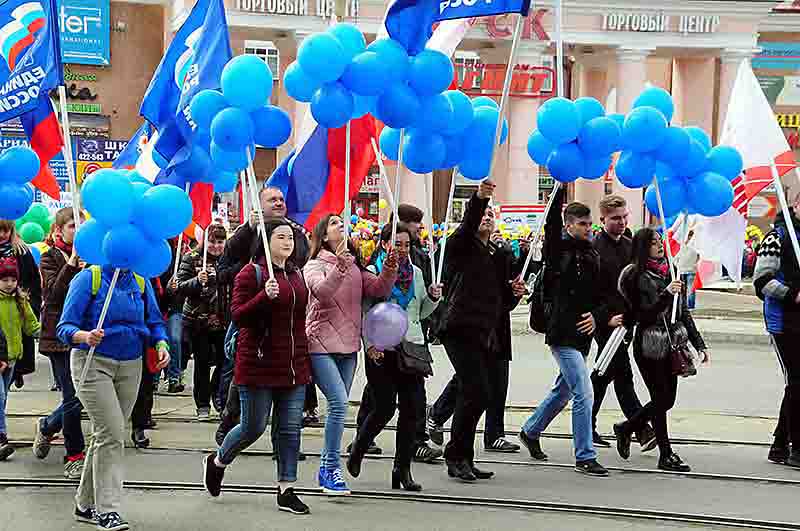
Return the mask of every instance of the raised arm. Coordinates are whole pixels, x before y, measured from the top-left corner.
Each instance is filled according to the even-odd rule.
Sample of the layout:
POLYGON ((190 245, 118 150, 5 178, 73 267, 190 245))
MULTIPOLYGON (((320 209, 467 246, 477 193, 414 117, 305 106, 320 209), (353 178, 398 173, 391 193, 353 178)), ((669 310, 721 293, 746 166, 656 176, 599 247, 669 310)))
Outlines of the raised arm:
POLYGON ((307 263, 303 271, 307 286, 310 292, 320 301, 327 301, 333 298, 336 292, 341 285, 346 276, 346 270, 342 270, 337 266, 332 266, 328 272, 325 263, 321 260, 312 260, 307 263))
POLYGON ((558 190, 549 211, 545 222, 544 231, 544 243, 542 253, 544 262, 552 265, 556 265, 560 259, 562 244, 562 233, 564 227, 562 213, 562 209, 566 193, 566 189, 562 185, 558 190))

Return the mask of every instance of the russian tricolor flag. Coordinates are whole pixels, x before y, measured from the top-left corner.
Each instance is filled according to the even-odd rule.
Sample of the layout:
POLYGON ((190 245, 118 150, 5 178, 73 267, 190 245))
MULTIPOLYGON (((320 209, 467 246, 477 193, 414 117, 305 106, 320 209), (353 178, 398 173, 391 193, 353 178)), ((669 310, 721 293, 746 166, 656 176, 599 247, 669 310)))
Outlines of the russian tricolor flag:
POLYGON ((37 176, 33 179, 32 184, 37 188, 54 199, 60 199, 60 189, 56 179, 49 166, 49 161, 60 152, 64 144, 63 136, 48 94, 44 93, 39 96, 39 106, 19 117, 28 138, 31 148, 38 154, 40 161, 40 170, 37 176))

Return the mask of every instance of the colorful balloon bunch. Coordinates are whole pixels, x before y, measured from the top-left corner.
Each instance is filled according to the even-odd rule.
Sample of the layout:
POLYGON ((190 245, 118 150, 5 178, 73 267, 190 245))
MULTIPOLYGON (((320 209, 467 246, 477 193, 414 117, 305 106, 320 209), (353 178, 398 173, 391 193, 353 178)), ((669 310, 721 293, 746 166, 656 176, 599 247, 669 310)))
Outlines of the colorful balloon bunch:
MULTIPOLYGON (((449 90, 430 98, 416 120, 405 131, 403 137, 403 164, 415 173, 428 173, 438 169, 445 169, 457 166, 460 173, 467 179, 482 180, 488 176, 494 147, 499 108, 493 99, 483 96, 471 100, 464 93, 457 90, 449 90)), ((400 128, 385 127, 380 134, 380 150, 391 160, 398 160, 400 137, 400 128)), ((504 144, 508 131, 508 126, 504 118, 500 141, 504 144)))
POLYGON ((40 172, 40 161, 38 156, 31 148, 24 146, 15 146, 3 152, 0 156, 0 198, 0 219, 16 220, 24 216, 31 206, 34 198, 33 188, 28 184, 40 172))
POLYGON ((171 249, 166 239, 175 237, 188 226, 192 218, 192 203, 187 194, 176 186, 165 184, 153 186, 137 173, 124 170, 103 169, 91 174, 82 185, 81 194, 84 206, 93 217, 81 225, 75 239, 75 246, 79 255, 88 263, 132 270, 146 278, 157 277, 169 268, 171 260, 171 249))
POLYGON ((40 203, 31 206, 24 216, 20 218, 16 221, 16 227, 19 235, 25 243, 30 244, 42 242, 50 230, 53 220, 51 215, 47 207, 40 203))

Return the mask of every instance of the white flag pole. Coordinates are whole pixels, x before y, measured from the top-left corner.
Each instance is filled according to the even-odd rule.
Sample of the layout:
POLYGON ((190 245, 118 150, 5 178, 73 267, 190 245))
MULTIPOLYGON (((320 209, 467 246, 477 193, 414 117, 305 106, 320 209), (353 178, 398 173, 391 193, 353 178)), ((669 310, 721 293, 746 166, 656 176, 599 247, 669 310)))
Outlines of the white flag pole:
POLYGON ((800 246, 794 226, 790 210, 777 167, 773 158, 770 165, 777 196, 779 201, 784 218, 787 224, 787 229, 793 248, 798 265, 800 265, 800 246))
MULTIPOLYGON (((679 243, 682 250, 685 245, 688 238, 689 227, 688 226, 689 220, 688 213, 685 211, 681 213, 679 229, 681 231, 679 243)), ((671 316, 671 322, 675 323, 677 319, 677 312, 679 304, 679 295, 675 294, 671 316)), ((669 248, 669 240, 667 236, 667 244, 669 248)))
MULTIPOLYGON (((177 279, 177 275, 181 259, 181 254, 184 234, 183 230, 179 235, 175 255, 175 261, 173 275, 172 279, 177 279)), ((188 195, 190 191, 190 183, 186 181, 185 188, 185 193, 188 195)))
POLYGON ((519 278, 524 280, 531 262, 534 249, 541 237, 542 228, 546 222, 547 217, 552 207, 555 198, 562 183, 556 181, 549 197, 543 216, 536 225, 536 230, 532 234, 530 245, 522 271, 519 278))
POLYGON ((345 158, 345 175, 344 198, 344 216, 345 238, 347 240, 350 234, 351 214, 350 187, 350 175, 351 143, 351 120, 348 120, 346 126, 346 140, 345 147, 346 151, 345 158))
POLYGON ((248 147, 248 165, 245 173, 246 173, 252 206, 257 215, 258 219, 262 242, 264 249, 269 278, 270 279, 274 278, 274 273, 271 258, 271 254, 268 241, 266 235, 266 231, 263 211, 260 204, 256 178, 253 166, 253 155, 248 147))
MULTIPOLYGON (((659 184, 657 178, 654 177, 653 181, 655 189, 658 207, 663 229, 663 243, 665 244, 670 273, 672 281, 676 281, 676 274, 674 266, 674 259, 669 241, 668 230, 664 213, 663 204, 659 184)), ((679 292, 673 295, 673 305, 671 322, 673 325, 676 321, 677 313, 676 308, 679 301, 679 292)))
POLYGON ((444 222, 443 235, 441 242, 441 249, 439 257, 439 261, 435 281, 436 284, 441 284, 442 278, 446 246, 448 235, 448 226, 453 204, 457 178, 457 170, 454 169, 452 173, 451 182, 444 222))
POLYGON ((400 133, 398 156, 397 165, 397 170, 395 178, 395 201, 392 225, 392 236, 391 241, 393 246, 395 240, 398 221, 398 215, 399 203, 401 199, 400 186, 400 178, 402 165, 403 155, 404 128, 401 128, 400 133))
POLYGON ((433 229, 432 200, 429 179, 424 175, 425 199, 426 207, 425 222, 428 228, 428 234, 429 238, 428 245, 428 250, 431 273, 431 282, 435 283, 436 275, 436 269, 434 247, 434 233, 433 229))
POLYGON ((81 222, 80 215, 80 194, 76 179, 72 147, 65 86, 63 84, 58 87, 59 101, 61 113, 61 123, 64 142, 62 149, 65 160, 72 198, 73 219, 77 230, 80 226, 81 222))
MULTIPOLYGON (((119 277, 120 269, 118 268, 114 271, 101 312, 96 329, 101 330, 103 326, 110 304, 113 292, 119 277)), ((78 384, 76 388, 76 396, 83 387, 91 364, 95 353, 96 347, 90 347, 88 354, 81 372, 78 384)))

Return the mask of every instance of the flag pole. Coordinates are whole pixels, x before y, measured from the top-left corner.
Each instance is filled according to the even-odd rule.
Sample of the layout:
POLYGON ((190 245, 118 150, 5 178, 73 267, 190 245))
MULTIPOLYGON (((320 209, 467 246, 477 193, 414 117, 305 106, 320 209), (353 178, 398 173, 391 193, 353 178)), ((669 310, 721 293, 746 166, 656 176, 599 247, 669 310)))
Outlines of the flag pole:
POLYGON ((387 194, 387 200, 392 211, 396 210, 395 209, 394 197, 391 189, 385 167, 383 163, 382 158, 374 138, 373 136, 370 140, 373 148, 379 168, 379 172, 382 184, 383 184, 387 194))
MULTIPOLYGON (((681 214, 681 219, 680 217, 681 225, 681 233, 679 242, 681 251, 685 245, 688 239, 689 225, 688 213, 685 209, 681 214), (683 226, 686 226, 684 231, 683 226)), ((675 323, 677 319, 678 301, 678 297, 676 294, 674 303, 672 307, 671 322, 675 323)), ((667 239, 668 248, 669 246, 669 240, 667 239)), ((688 285, 687 287, 687 298, 688 296, 688 285)))
POLYGON ((250 199, 246 184, 247 179, 245 170, 240 173, 241 188, 242 200, 242 212, 240 213, 241 219, 243 224, 249 223, 250 199))
POLYGON ((344 197, 344 217, 345 239, 349 239, 350 231, 351 202, 349 197, 350 193, 350 181, 351 137, 351 120, 348 120, 346 125, 345 160, 345 174, 344 197))
POLYGON ((441 248, 435 281, 436 284, 441 284, 446 246, 448 235, 448 228, 449 220, 451 216, 458 173, 454 167, 451 178, 451 184, 448 197, 448 202, 443 223, 444 227, 441 243, 441 248))
POLYGON ((392 235, 391 244, 394 245, 397 230, 399 202, 401 200, 400 187, 400 178, 403 156, 404 128, 401 128, 400 133, 399 148, 398 152, 397 169, 395 179, 395 201, 392 224, 392 235))
POLYGON ((776 190, 776 194, 778 198, 784 218, 789 228, 788 232, 793 248, 798 265, 800 265, 800 245, 796 232, 793 228, 793 223, 791 213, 783 187, 777 167, 773 158, 770 164, 771 171, 776 190))
MULTIPOLYGON (((173 278, 177 280, 177 275, 180 263, 184 232, 185 231, 181 231, 178 237, 178 241, 176 249, 176 254, 173 274, 173 278)), ((185 193, 188 195, 190 191, 190 183, 187 181, 185 185, 185 193)))
MULTIPOLYGON (((101 331, 109 308, 113 292, 119 277, 120 269, 116 268, 113 274, 106 297, 103 304, 96 329, 101 331)), ((96 347, 91 346, 83 366, 76 390, 76 394, 82 389, 83 389, 86 378, 95 353, 96 347)))
POLYGON ((435 283, 436 275, 435 253, 434 252, 433 229, 432 200, 429 179, 423 176, 425 191, 426 221, 429 236, 428 249, 429 259, 431 271, 431 281, 435 283))
POLYGON ((543 215, 540 221, 536 225, 536 230, 533 235, 523 268, 519 278, 524 280, 531 262, 534 248, 538 243, 541 237, 542 228, 546 222, 547 217, 553 205, 556 196, 559 190, 561 183, 556 181, 549 198, 543 215))
POLYGON ((76 178, 73 158, 71 138, 66 96, 66 89, 63 84, 58 86, 59 104, 61 112, 61 119, 62 132, 64 143, 62 149, 65 160, 72 198, 73 219, 77 230, 80 226, 80 196, 76 178))
MULTIPOLYGON (((666 225, 666 221, 658 179, 654 177, 653 181, 655 189, 657 202, 663 230, 663 236, 665 243, 669 266, 670 274, 672 281, 676 281, 676 274, 674 266, 674 261, 668 235, 668 229, 666 225)), ((676 322, 677 310, 676 311, 680 295, 681 294, 677 293, 673 297, 673 303, 671 323, 673 324, 676 322)))
POLYGON ((247 153, 248 155, 248 165, 246 171, 252 205, 257 215, 261 234, 261 239, 263 244, 269 277, 269 279, 273 279, 274 275, 269 244, 266 235, 266 231, 264 217, 258 195, 257 183, 253 166, 253 155, 248 147, 247 153))

